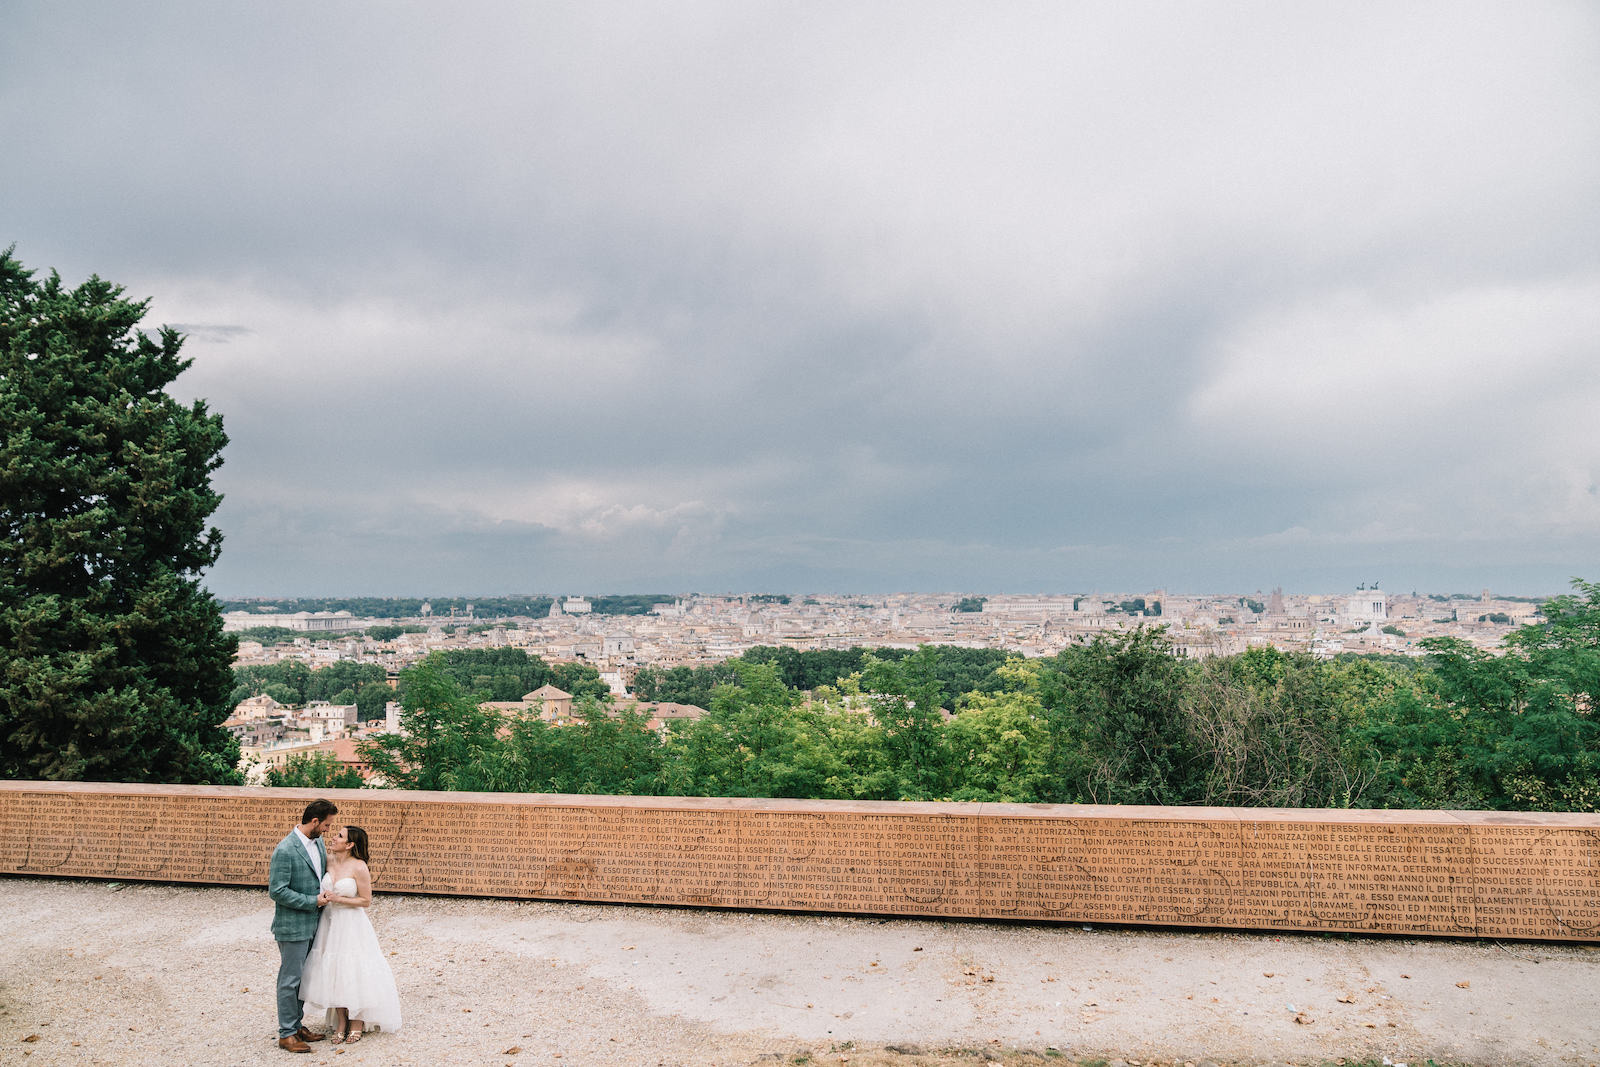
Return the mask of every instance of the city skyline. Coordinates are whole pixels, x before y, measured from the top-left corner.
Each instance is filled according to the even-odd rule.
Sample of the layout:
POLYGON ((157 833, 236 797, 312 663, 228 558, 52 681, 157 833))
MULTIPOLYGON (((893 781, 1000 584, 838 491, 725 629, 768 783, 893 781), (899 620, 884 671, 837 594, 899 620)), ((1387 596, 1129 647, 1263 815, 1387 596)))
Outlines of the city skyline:
MULTIPOLYGON (((1496 598, 1531 601, 1575 593, 1570 585, 1554 592, 1529 594, 1480 587, 1475 589, 1393 589, 1374 583, 1356 583, 1336 589, 1287 589, 1280 586, 1227 589, 1185 589, 1154 586, 1083 589, 1060 588, 1018 591, 972 589, 853 591, 752 589, 736 590, 630 590, 618 592, 573 589, 551 590, 516 590, 503 592, 435 590, 425 593, 414 591, 383 595, 345 594, 268 595, 264 594, 217 595, 221 602, 269 604, 336 601, 464 601, 480 598, 487 602, 548 599, 552 601, 600 599, 659 598, 661 603, 692 598, 763 601, 780 596, 796 602, 804 598, 820 597, 836 600, 904 598, 964 600, 992 598, 1142 597, 1219 598, 1279 594, 1299 598, 1342 599, 1366 590, 1398 597, 1460 599, 1477 599, 1486 594, 1496 598)), ((508 616, 527 613, 497 612, 508 616)))
POLYGON ((220 411, 231 439, 218 473, 223 554, 206 582, 221 597, 413 595, 415 590, 834 592, 1273 589, 1342 593, 1374 579, 1397 591, 1560 595, 1600 557, 1600 198, 1600 11, 1579 5, 1091 6, 986 9, 951 5, 528 8, 487 2, 424 15, 377 6, 76 8, 27 0, 12 7, 0 49, 0 135, 11 151, 0 238, 24 264, 75 284, 94 272, 153 302, 145 324, 179 326, 194 364, 175 389, 220 411))

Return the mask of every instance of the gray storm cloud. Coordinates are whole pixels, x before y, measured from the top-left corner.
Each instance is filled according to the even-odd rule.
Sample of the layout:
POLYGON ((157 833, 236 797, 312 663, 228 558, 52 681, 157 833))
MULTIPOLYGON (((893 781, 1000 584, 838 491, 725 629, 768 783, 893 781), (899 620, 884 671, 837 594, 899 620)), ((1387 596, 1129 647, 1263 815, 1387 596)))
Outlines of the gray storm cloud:
POLYGON ((0 41, 0 138, 10 156, 0 233, 27 265, 109 277, 154 300, 153 318, 187 325, 194 366, 179 384, 223 413, 232 439, 219 479, 226 546, 211 583, 222 594, 681 589, 1032 589, 1338 587, 1381 571, 1395 586, 1556 592, 1600 550, 1600 436, 1592 431, 1600 340, 1600 14, 1582 5, 898 5, 461 5, 447 14, 382 5, 162 6, 158 11, 22 2, 0 41))

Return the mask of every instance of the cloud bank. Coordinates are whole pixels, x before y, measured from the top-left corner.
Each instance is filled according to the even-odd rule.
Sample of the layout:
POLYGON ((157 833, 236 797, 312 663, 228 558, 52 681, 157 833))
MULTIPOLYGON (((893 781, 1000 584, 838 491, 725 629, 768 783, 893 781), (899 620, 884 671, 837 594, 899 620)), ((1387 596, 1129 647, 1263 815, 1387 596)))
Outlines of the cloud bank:
POLYGON ((1600 558, 1600 374, 1600 64, 1600 14, 1583 5, 1012 5, 465 5, 444 13, 374 5, 166 6, 154 12, 42 3, 16 4, 0 47, 0 139, 10 155, 0 235, 28 265, 110 277, 153 299, 152 320, 184 324, 194 365, 179 386, 223 413, 232 441, 218 479, 225 549, 209 581, 223 595, 633 590, 988 590, 1341 588, 1377 577, 1388 587, 1554 593, 1600 558))

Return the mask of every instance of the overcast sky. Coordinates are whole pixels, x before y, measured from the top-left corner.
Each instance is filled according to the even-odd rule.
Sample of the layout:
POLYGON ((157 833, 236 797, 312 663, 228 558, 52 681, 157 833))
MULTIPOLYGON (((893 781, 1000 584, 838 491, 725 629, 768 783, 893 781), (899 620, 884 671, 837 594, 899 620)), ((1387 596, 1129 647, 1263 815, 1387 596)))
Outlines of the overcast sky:
POLYGON ((220 596, 668 591, 1342 591, 1376 579, 1387 590, 1552 593, 1600 569, 1600 6, 1575 3, 783 3, 139 4, 12 1, 0 40, 0 247, 75 284, 94 272, 153 300, 150 322, 181 326, 194 364, 174 389, 222 412, 231 441, 221 470, 223 555, 207 581, 220 596))

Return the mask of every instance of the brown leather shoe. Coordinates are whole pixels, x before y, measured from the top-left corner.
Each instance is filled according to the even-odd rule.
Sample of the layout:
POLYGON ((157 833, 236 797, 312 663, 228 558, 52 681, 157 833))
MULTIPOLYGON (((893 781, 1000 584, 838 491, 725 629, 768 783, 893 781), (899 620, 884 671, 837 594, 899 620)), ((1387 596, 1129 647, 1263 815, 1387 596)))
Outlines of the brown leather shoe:
POLYGON ((302 1026, 296 1032, 295 1037, 304 1042, 312 1042, 321 1041, 326 1039, 326 1035, 309 1030, 309 1028, 302 1026))
POLYGON ((278 1041, 278 1046, 282 1049, 296 1053, 309 1053, 311 1050, 308 1044, 296 1036, 282 1037, 278 1041))

